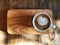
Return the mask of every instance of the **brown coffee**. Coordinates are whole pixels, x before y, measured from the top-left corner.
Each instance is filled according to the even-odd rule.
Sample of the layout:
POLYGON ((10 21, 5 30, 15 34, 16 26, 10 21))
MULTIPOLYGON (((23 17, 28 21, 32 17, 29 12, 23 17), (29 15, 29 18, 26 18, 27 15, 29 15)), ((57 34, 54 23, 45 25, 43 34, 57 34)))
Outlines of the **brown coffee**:
POLYGON ((41 30, 43 30, 47 29, 50 25, 51 21, 50 23, 50 18, 45 14, 40 14, 40 15, 36 17, 35 22, 36 27, 41 30))

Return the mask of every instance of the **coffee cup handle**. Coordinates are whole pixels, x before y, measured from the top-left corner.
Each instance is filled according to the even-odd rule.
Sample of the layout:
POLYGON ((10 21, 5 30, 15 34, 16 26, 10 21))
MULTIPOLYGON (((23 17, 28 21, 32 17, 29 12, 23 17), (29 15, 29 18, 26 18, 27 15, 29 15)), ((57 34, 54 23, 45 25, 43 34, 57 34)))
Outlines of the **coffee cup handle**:
POLYGON ((55 24, 54 23, 51 25, 51 29, 52 28, 54 32, 56 32, 56 28, 57 28, 55 24))

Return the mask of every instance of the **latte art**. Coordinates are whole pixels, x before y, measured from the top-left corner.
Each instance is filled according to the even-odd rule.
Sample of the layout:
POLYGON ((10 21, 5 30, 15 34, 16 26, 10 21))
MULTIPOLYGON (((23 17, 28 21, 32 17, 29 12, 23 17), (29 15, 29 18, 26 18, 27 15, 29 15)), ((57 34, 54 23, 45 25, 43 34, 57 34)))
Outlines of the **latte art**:
POLYGON ((51 22, 51 16, 50 18, 49 14, 45 13, 38 13, 34 16, 33 21, 33 25, 35 29, 39 31, 44 30, 48 30, 46 29, 50 28, 51 24, 52 20, 51 22))
POLYGON ((38 17, 37 21, 39 25, 41 25, 42 26, 47 24, 48 22, 48 20, 44 17, 38 17))
POLYGON ((36 17, 35 23, 36 25, 39 29, 43 30, 47 29, 50 25, 50 20, 48 16, 45 15, 47 14, 40 14, 40 15, 36 17))

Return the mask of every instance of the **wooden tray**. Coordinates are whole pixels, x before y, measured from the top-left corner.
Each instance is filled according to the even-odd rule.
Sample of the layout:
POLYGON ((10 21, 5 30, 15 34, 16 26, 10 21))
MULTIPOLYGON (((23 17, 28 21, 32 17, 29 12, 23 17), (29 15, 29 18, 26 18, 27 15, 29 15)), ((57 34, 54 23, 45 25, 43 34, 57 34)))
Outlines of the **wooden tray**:
POLYGON ((13 10, 9 10, 7 13, 7 32, 10 34, 50 34, 52 31, 52 29, 50 29, 45 32, 40 32, 34 29, 33 25, 32 24, 32 20, 35 14, 41 12, 45 11, 46 12, 51 16, 52 16, 52 11, 47 9, 11 9, 13 10))

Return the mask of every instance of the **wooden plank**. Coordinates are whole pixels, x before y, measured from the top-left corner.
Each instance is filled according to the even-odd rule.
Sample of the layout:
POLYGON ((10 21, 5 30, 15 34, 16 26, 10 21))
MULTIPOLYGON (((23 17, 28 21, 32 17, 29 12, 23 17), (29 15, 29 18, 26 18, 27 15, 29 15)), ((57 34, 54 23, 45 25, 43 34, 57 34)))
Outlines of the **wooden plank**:
POLYGON ((46 12, 47 12, 51 17, 52 13, 50 10, 44 9, 46 10, 40 9, 39 10, 37 9, 32 10, 34 9, 27 9, 29 10, 23 9, 24 10, 20 9, 18 10, 9 10, 7 16, 7 30, 9 34, 47 34, 51 33, 51 29, 50 29, 45 32, 40 32, 34 29, 32 25, 32 20, 35 14, 41 12, 45 11, 46 12), (19 28, 18 29, 18 27, 19 27, 19 28))

